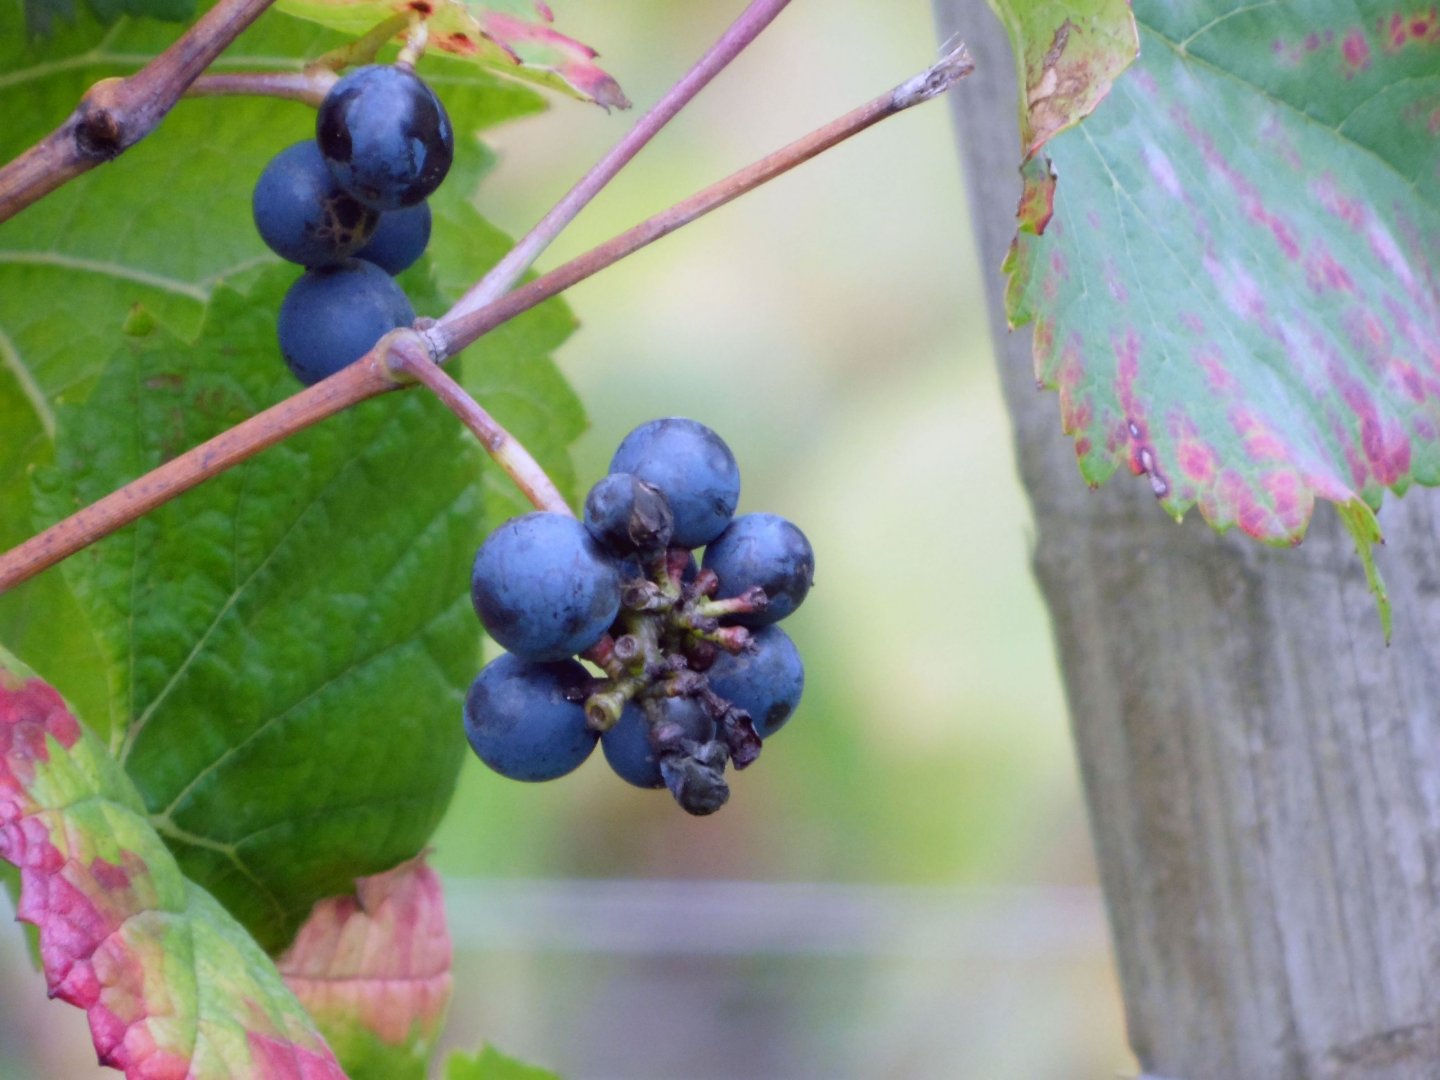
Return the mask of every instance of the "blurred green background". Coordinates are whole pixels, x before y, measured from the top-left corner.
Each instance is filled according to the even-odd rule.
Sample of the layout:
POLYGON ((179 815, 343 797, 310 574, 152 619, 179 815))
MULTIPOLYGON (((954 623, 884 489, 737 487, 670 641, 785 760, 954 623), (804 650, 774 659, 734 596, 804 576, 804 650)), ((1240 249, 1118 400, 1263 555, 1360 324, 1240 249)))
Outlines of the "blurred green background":
MULTIPOLYGON (((787 626, 808 662, 805 702, 715 818, 690 820, 664 796, 618 783, 598 756, 566 781, 530 787, 501 780, 472 762, 434 848, 447 882, 458 956, 447 1045, 474 1047, 482 1039, 577 1078, 887 1077, 1066 1078, 1132 1075, 1046 617, 1029 574, 1030 528, 986 333, 982 269, 975 256, 946 105, 934 103, 892 120, 571 291, 581 326, 559 358, 590 413, 591 428, 576 450, 580 477, 598 479, 619 439, 636 424, 662 414, 701 418, 728 439, 743 469, 742 511, 777 511, 801 525, 817 550, 817 587, 787 626)), ((541 261, 550 267, 912 75, 933 60, 938 45, 926 0, 794 6, 643 154, 541 261)), ((742 4, 552 0, 560 29, 596 46, 640 110, 651 104, 740 10, 742 4)), ((634 120, 557 98, 549 114, 505 127, 493 140, 500 162, 476 198, 481 211, 514 234, 525 230, 634 120)), ((0 942, 0 1075, 61 1080, 99 1076, 80 1013, 45 1001, 38 978, 25 972, 19 933, 0 942)))

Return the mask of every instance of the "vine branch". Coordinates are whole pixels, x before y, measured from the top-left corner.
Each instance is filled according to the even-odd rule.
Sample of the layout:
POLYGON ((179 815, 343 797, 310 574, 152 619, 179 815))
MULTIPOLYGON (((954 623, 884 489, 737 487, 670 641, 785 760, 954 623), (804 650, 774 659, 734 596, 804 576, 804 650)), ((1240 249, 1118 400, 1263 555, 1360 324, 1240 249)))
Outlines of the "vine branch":
POLYGON ((931 68, 811 133, 659 213, 584 254, 478 310, 468 311, 458 303, 426 333, 440 356, 454 355, 502 322, 590 276, 719 207, 777 177, 886 118, 943 93, 973 70, 974 64, 962 42, 931 68))
POLYGON ((388 347, 386 361, 394 375, 414 380, 432 391, 441 401, 476 437, 488 454, 536 509, 574 516, 573 512, 549 476, 524 446, 489 414, 470 394, 432 359, 423 341, 414 334, 396 334, 388 347))
POLYGON ((88 90, 64 124, 0 169, 0 223, 75 177, 118 156, 151 132, 187 89, 227 46, 272 4, 274 0, 220 0, 162 53, 129 77, 100 80, 88 90))
POLYGON ((544 249, 635 156, 671 120, 778 16, 791 0, 754 0, 700 59, 634 126, 508 253, 451 308, 450 317, 457 317, 479 310, 509 291, 544 249))
POLYGON ((495 328, 606 267, 884 119, 941 94, 974 69, 962 43, 925 72, 804 137, 493 302, 466 314, 454 309, 428 330, 400 330, 385 337, 359 361, 183 454, 58 523, 0 557, 0 594, 203 482, 301 430, 352 405, 400 386, 391 369, 415 371, 410 353, 424 350, 433 363, 441 363, 495 328), (398 342, 406 356, 392 359, 398 342))

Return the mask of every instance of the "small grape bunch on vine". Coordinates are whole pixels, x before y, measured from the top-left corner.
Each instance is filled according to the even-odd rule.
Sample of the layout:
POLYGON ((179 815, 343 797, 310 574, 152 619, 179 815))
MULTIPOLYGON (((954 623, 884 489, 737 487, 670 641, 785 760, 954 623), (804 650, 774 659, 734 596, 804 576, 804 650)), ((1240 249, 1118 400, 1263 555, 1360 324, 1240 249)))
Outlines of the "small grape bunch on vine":
POLYGON ((453 159, 454 133, 443 104, 407 63, 361 66, 334 84, 318 109, 315 138, 285 148, 265 166, 253 193, 253 217, 262 239, 278 255, 307 268, 282 301, 277 333, 284 361, 301 382, 312 385, 364 355, 384 333, 413 323, 416 313, 394 276, 418 260, 428 244, 432 224, 427 199, 446 177, 453 159))
POLYGON ((735 516, 741 477, 732 451, 713 430, 694 420, 668 417, 640 425, 621 442, 605 477, 589 491, 583 521, 562 513, 538 511, 502 523, 479 547, 472 572, 471 597, 487 633, 508 651, 484 667, 467 694, 463 718, 471 747, 491 769, 513 779, 544 782, 578 769, 599 743, 614 773, 639 788, 668 788, 680 807, 697 816, 712 813, 729 799, 725 767, 746 768, 794 712, 803 691, 804 672, 797 648, 777 623, 800 606, 814 581, 814 552, 800 528, 766 512, 735 516), (602 672, 593 675, 576 657, 602 672))

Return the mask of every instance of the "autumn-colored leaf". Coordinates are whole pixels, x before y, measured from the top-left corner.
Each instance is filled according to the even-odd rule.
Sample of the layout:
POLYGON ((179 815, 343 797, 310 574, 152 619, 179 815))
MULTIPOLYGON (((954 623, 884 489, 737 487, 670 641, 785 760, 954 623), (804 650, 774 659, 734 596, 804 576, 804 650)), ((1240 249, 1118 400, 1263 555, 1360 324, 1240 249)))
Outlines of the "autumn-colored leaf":
POLYGON ((609 108, 628 108, 630 104, 616 80, 596 64, 597 51, 553 29, 553 14, 545 3, 506 2, 482 4, 458 0, 278 0, 278 10, 358 36, 400 13, 426 23, 427 47, 526 81, 558 89, 609 108))
POLYGON ((357 880, 355 894, 320 901, 277 966, 288 984, 318 1024, 352 1080, 400 1080, 423 1077, 442 1023, 451 990, 451 949, 439 876, 425 864, 423 855, 388 872, 357 880))
POLYGON ((1021 93, 1020 120, 1022 143, 1027 157, 1034 155, 1053 137, 1090 114, 1109 91, 1115 78, 1133 61, 1138 49, 1137 31, 1128 0, 991 0, 991 4, 1005 25, 1016 56, 1021 93))
POLYGON ((119 765, 77 720, 55 690, 0 649, 0 858, 20 868, 21 884, 18 917, 38 927, 44 973, 52 995, 86 1010, 99 1060, 138 1080, 207 1080, 243 1076, 266 1080, 345 1080, 340 1066, 265 954, 211 896, 186 879, 145 816, 140 797, 119 765))
POLYGON ((1193 505, 1219 530, 1235 526, 1266 543, 1299 543, 1317 498, 1333 501, 1356 539, 1388 620, 1383 590, 1368 560, 1383 492, 1440 483, 1440 278, 1433 255, 1440 249, 1440 21, 1435 10, 1382 0, 1258 5, 1237 1, 1199 6, 1136 0, 1142 55, 1088 122, 1047 145, 1057 180, 1053 193, 1038 189, 1049 177, 1029 170, 1026 207, 1054 201, 1048 228, 1022 227, 1010 260, 1012 322, 1033 321, 1036 376, 1059 391, 1063 428, 1073 436, 1083 477, 1099 484, 1121 464, 1145 478, 1165 509, 1178 517, 1193 505))

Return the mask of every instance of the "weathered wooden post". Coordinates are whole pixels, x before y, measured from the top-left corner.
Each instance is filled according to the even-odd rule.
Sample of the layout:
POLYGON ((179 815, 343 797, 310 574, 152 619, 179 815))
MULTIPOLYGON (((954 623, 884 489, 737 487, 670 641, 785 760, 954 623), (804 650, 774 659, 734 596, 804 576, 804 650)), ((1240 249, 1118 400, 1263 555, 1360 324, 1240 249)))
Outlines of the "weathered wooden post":
POLYGON ((1053 620, 1125 1000, 1130 1041, 1147 1075, 1178 1080, 1434 1080, 1440 1072, 1440 541, 1435 493, 1386 500, 1381 561, 1395 604, 1394 641, 1387 647, 1353 546, 1328 505, 1323 505, 1302 548, 1273 551, 1243 537, 1215 535, 1194 513, 1179 527, 1156 507, 1147 483, 1120 476, 1092 493, 1077 474, 1071 441, 1060 434, 1055 395, 1035 391, 1029 330, 1006 334, 999 266, 1013 233, 1020 157, 1015 69, 1004 31, 981 0, 935 0, 941 39, 957 33, 970 44, 978 70, 951 98, 982 260, 989 274, 991 324, 1017 439, 1017 455, 1039 527, 1034 563, 1053 620))

